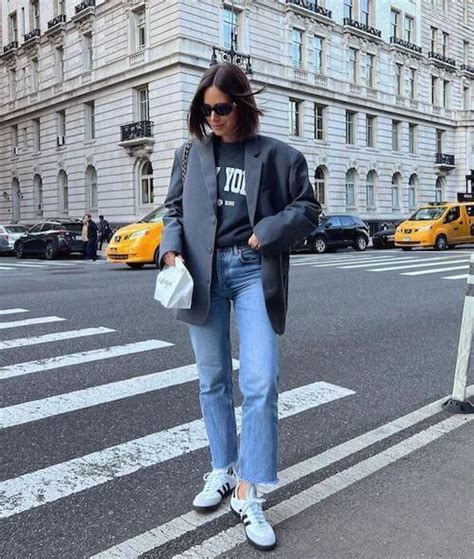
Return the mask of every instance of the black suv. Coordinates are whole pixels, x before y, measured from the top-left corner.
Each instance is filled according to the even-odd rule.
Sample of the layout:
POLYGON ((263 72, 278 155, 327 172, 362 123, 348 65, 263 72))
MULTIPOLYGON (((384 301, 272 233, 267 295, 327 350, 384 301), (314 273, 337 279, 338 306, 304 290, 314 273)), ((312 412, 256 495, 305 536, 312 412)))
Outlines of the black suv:
POLYGON ((82 221, 78 219, 66 218, 50 219, 42 221, 32 226, 25 235, 20 238, 15 242, 14 249, 18 258, 23 258, 29 255, 42 256, 48 259, 52 259, 60 254, 83 253, 84 247, 84 242, 81 237, 82 231, 82 221))
POLYGON ((293 248, 294 251, 303 250, 309 250, 316 253, 333 252, 338 248, 343 248, 351 246, 357 250, 364 251, 367 247, 369 240, 369 227, 359 217, 350 215, 332 215, 320 218, 320 222, 317 228, 308 236, 296 244, 293 248))

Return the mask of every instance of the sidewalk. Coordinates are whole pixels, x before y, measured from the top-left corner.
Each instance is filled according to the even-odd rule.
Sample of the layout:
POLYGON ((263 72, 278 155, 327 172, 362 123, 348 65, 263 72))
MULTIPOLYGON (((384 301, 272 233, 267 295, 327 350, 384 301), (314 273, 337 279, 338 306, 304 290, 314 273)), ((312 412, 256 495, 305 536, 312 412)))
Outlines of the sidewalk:
MULTIPOLYGON (((365 559, 466 558, 474 555, 474 420, 402 459, 341 491, 278 526, 279 547, 264 557, 303 559, 365 559)), ((226 554, 225 558, 261 558, 263 554, 243 544, 226 554)))

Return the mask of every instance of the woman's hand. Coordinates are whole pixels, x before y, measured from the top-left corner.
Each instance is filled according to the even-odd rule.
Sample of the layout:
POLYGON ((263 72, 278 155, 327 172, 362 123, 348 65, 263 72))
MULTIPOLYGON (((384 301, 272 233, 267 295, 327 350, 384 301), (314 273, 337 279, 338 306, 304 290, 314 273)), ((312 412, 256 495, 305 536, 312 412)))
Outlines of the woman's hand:
POLYGON ((261 247, 260 243, 255 235, 256 234, 252 234, 248 241, 248 246, 254 250, 260 250, 261 247))
POLYGON ((181 257, 178 253, 172 251, 166 252, 163 257, 163 260, 165 264, 165 265, 170 266, 170 267, 175 266, 175 260, 177 256, 181 257))

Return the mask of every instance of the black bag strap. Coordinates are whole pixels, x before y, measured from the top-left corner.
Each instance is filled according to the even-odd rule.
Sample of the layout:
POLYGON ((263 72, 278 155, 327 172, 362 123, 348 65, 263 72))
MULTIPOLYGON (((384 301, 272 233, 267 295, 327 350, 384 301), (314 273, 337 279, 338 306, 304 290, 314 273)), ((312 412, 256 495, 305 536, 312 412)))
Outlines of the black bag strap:
POLYGON ((183 154, 182 165, 182 170, 181 177, 183 186, 185 181, 186 176, 188 163, 189 155, 192 146, 192 142, 188 141, 185 145, 183 154))

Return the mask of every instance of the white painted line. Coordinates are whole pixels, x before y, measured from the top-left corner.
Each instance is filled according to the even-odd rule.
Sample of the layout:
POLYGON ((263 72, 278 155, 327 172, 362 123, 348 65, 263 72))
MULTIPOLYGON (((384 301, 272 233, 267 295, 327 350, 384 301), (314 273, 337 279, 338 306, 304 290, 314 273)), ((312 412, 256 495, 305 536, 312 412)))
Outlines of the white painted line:
POLYGON ((341 267, 345 265, 352 265, 355 261, 359 264, 371 263, 373 266, 378 264, 382 265, 386 263, 390 263, 394 260, 393 257, 372 257, 366 258, 362 257, 360 258, 347 260, 335 262, 326 263, 322 264, 311 264, 311 267, 316 268, 337 267, 341 267))
MULTIPOLYGON (((352 485, 357 482, 366 478, 384 468, 411 454, 417 450, 435 441, 444 435, 474 420, 474 416, 453 416, 428 428, 377 454, 339 472, 280 503, 270 508, 265 512, 271 525, 276 526, 352 485)), ((174 555, 172 559, 203 558, 209 559, 223 555, 236 546, 246 541, 245 532, 242 525, 238 525, 219 533, 212 537, 180 554, 174 555)))
POLYGON ((400 274, 400 275, 411 276, 416 276, 430 274, 445 272, 453 271, 456 270, 469 269, 469 265, 465 266, 456 266, 448 268, 443 268, 432 270, 426 270, 411 272, 405 272, 400 274))
POLYGON ((453 280, 465 279, 468 278, 468 274, 459 274, 461 275, 447 276, 442 278, 442 279, 453 280))
POLYGON ((152 339, 144 341, 126 344, 87 351, 63 355, 50 358, 20 363, 0 368, 0 379, 10 378, 75 365, 80 364, 127 355, 168 347, 174 344, 159 340, 152 339))
MULTIPOLYGON (((449 257, 442 257, 425 258, 405 257, 406 258, 394 259, 387 264, 391 265, 392 264, 401 265, 401 267, 405 267, 405 264, 414 264, 410 267, 420 267, 425 265, 429 266, 447 263, 448 264, 450 263, 449 257)), ((368 264, 361 265, 357 264, 352 266, 342 266, 341 268, 345 269, 363 267, 367 267, 370 265, 368 264)), ((459 259, 454 262, 465 262, 465 260, 459 260, 459 259)), ((386 270, 391 268, 383 268, 386 270)), ((456 257, 450 257, 451 259, 456 257)))
POLYGON ((29 312, 27 309, 19 308, 13 308, 9 309, 4 309, 0 310, 0 315, 7 315, 20 313, 24 313, 29 312))
MULTIPOLYGON (((22 424, 47 418, 130 397, 197 380, 198 374, 196 365, 190 365, 110 383, 47 398, 15 405, 8 407, 0 408, 0 429, 22 424)), ((233 370, 239 369, 239 362, 233 359, 233 370)))
POLYGON ((19 267, 38 268, 43 268, 46 266, 43 264, 36 264, 16 263, 8 263, 7 265, 15 268, 19 267))
POLYGON ((446 264, 448 265, 462 263, 469 261, 465 259, 457 259, 457 260, 438 262, 433 262, 423 263, 408 265, 403 265, 391 267, 381 268, 369 270, 375 272, 392 271, 411 268, 438 266, 446 264))
POLYGON ((54 316, 46 316, 48 317, 43 317, 28 319, 6 322, 0 322, 0 330, 18 327, 28 326, 40 324, 53 323, 51 322, 65 321, 66 319, 54 316))
POLYGON ((99 335, 105 333, 116 332, 112 329, 103 327, 98 327, 96 328, 88 328, 42 335, 34 337, 27 337, 8 340, 0 343, 0 350, 28 346, 45 343, 53 342, 82 337, 99 335))
POLYGON ((8 270, 10 271, 15 269, 11 267, 1 266, 0 265, 0 270, 8 270))
MULTIPOLYGON (((11 479, 0 482, 0 518, 6 518, 43 505, 130 474, 140 469, 154 465, 207 446, 207 438, 203 420, 200 419, 108 448, 11 479)), ((318 382, 279 394, 279 418, 283 419, 355 393, 351 390, 323 382, 318 382)), ((240 431, 241 409, 236 407, 236 418, 238 427, 240 431)))
MULTIPOLYGON (((325 468, 358 452, 367 448, 411 427, 440 412, 441 406, 449 397, 444 397, 408 414, 334 447, 294 465, 279 473, 279 485, 265 493, 271 493, 296 481, 305 476, 325 468)), ((228 509, 221 507, 220 509, 205 515, 190 511, 150 530, 123 542, 95 555, 90 559, 131 559, 179 538, 185 534, 222 516, 228 514, 228 509)), ((474 391, 474 385, 470 385, 469 390, 474 391)))

